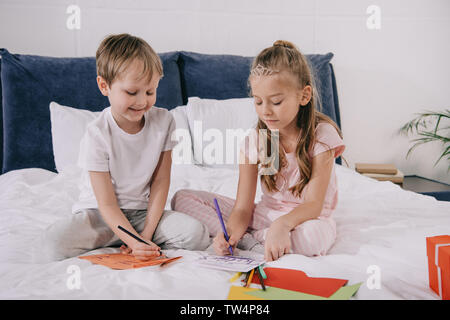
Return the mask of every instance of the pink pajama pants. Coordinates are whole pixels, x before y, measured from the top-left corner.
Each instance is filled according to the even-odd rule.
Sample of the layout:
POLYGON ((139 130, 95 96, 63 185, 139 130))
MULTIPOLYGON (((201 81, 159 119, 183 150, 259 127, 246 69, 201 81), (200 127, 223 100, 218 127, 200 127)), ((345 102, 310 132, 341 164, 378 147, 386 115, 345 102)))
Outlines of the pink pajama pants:
MULTIPOLYGON (((202 191, 182 189, 175 193, 172 199, 171 205, 173 210, 185 213, 199 220, 207 226, 211 237, 222 231, 217 215, 213 199, 217 198, 224 220, 226 223, 234 205, 235 200, 218 194, 202 191)), ((291 252, 308 256, 325 255, 333 244, 336 238, 336 225, 334 221, 331 217, 320 217, 316 219, 309 220, 299 225, 290 232, 291 242, 291 252)), ((247 231, 257 240, 263 244, 265 240, 265 236, 271 224, 275 219, 274 210, 263 206, 261 202, 255 205, 251 221, 247 231)), ((283 214, 277 213, 279 216, 283 214)))

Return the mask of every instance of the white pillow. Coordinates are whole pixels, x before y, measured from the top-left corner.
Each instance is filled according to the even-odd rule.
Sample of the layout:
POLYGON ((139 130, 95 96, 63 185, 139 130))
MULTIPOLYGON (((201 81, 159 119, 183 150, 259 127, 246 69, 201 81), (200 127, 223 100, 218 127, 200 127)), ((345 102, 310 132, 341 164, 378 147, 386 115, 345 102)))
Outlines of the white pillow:
POLYGON ((171 139, 178 142, 176 146, 172 149, 172 160, 173 164, 193 164, 194 162, 193 158, 192 143, 186 111, 186 106, 178 106, 170 111, 174 118, 176 125, 176 129, 172 134, 171 139))
POLYGON ((189 97, 186 110, 189 127, 192 139, 194 158, 196 164, 213 167, 238 167, 239 151, 239 147, 242 140, 250 129, 256 126, 258 118, 254 107, 253 98, 239 98, 223 100, 207 99, 201 99, 197 97, 189 97))
MULTIPOLYGON (((50 102, 51 129, 54 155, 54 159, 57 171, 60 172, 69 166, 76 166, 79 153, 80 142, 85 132, 87 125, 97 117, 102 112, 95 112, 87 110, 78 109, 66 106, 62 106, 55 102, 50 102)), ((185 106, 180 106, 170 111, 175 121, 177 130, 180 129, 182 133, 187 132, 184 136, 185 140, 177 139, 187 144, 190 151, 186 153, 192 163, 192 146, 185 109, 185 106)), ((171 137, 175 140, 176 136, 171 137)))
POLYGON ((182 105, 184 106, 179 106, 175 108, 170 110, 170 111, 172 114, 176 123, 176 128, 179 129, 184 129, 189 130, 189 127, 186 112, 186 106, 182 105))
POLYGON ((51 129, 53 146, 54 159, 57 171, 62 172, 66 167, 76 165, 78 157, 80 142, 85 132, 86 126, 98 116, 101 112, 93 112, 60 105, 55 102, 51 102, 49 108, 50 106, 51 129))

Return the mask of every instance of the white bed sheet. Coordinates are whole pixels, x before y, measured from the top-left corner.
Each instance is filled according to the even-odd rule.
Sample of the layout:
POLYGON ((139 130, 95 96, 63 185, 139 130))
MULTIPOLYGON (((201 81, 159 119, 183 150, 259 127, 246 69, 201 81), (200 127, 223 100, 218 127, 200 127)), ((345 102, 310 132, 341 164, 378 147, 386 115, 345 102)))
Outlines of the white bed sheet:
MULTIPOLYGON (((79 173, 77 168, 67 168, 64 172, 57 174, 41 169, 26 169, 13 171, 0 176, 0 299, 198 299, 226 299, 230 285, 231 272, 199 268, 193 262, 203 252, 180 250, 167 250, 167 256, 183 255, 183 258, 165 267, 150 267, 132 270, 116 271, 76 258, 44 264, 31 264, 31 243, 50 223, 70 214, 71 205, 78 195, 77 181, 79 173), (80 289, 70 289, 67 284, 73 275, 70 268, 74 264, 80 271, 80 289)), ((435 299, 439 298, 429 288, 425 237, 450 233, 450 202, 442 202, 430 197, 403 190, 390 182, 380 182, 364 177, 345 167, 337 165, 337 173, 339 192, 339 205, 333 214, 337 224, 337 241, 326 256, 308 258, 301 255, 289 254, 267 265, 302 270, 310 276, 333 277, 348 279, 350 284, 364 282, 353 299, 435 299), (372 274, 367 271, 372 264, 380 269, 381 289, 369 289, 366 282, 372 274)), ((193 165, 173 165, 169 200, 178 189, 187 188, 216 192, 234 198, 238 180, 238 170, 205 168, 193 165)), ((94 251, 99 253, 115 251, 111 247, 94 251)), ((258 188, 257 199, 262 195, 258 188)))

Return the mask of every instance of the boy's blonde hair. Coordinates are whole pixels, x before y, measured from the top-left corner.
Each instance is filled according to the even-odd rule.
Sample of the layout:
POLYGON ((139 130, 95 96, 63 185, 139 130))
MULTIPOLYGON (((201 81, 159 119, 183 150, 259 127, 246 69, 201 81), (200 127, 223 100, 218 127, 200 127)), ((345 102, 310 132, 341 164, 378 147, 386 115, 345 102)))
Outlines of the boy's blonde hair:
POLYGON ((147 42, 140 38, 126 33, 121 34, 107 36, 101 43, 96 53, 96 61, 97 75, 105 79, 106 83, 110 85, 124 72, 131 63, 137 59, 143 64, 141 76, 146 76, 150 82, 154 73, 159 74, 162 78, 163 74, 162 62, 160 58, 147 42))
MULTIPOLYGON (((334 126, 341 138, 343 137, 340 129, 332 119, 320 112, 320 100, 313 74, 306 58, 298 49, 295 45, 288 41, 278 40, 272 46, 265 49, 254 59, 250 73, 249 80, 255 76, 269 76, 282 71, 286 71, 293 75, 297 86, 301 89, 308 85, 312 87, 312 97, 306 106, 299 106, 296 123, 301 132, 298 138, 296 150, 296 157, 299 168, 301 180, 297 182, 298 183, 289 189, 293 195, 300 197, 302 191, 311 178, 312 172, 312 160, 309 154, 316 142, 316 138, 315 131, 318 124, 323 122, 328 123, 334 126)), ((263 167, 274 167, 273 161, 279 161, 282 167, 287 165, 284 153, 280 145, 275 152, 278 152, 279 158, 275 156, 271 155, 271 132, 262 120, 258 120, 257 129, 265 129, 268 134, 268 140, 263 153, 274 159, 268 163, 263 165, 263 167)), ((276 182, 280 171, 275 174, 261 175, 261 180, 270 192, 278 191, 276 182)))

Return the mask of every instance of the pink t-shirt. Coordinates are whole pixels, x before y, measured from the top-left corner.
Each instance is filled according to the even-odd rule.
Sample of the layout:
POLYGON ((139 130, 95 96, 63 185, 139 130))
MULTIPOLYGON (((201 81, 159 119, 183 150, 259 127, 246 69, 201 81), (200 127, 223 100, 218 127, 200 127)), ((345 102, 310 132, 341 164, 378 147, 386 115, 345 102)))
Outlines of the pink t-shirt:
MULTIPOLYGON (((269 192, 266 188, 264 184, 261 185, 263 194, 261 200, 262 201, 256 205, 265 207, 271 211, 277 211, 281 214, 287 213, 296 207, 304 201, 304 196, 308 188, 307 184, 299 197, 294 196, 289 189, 299 182, 300 176, 299 168, 296 159, 295 151, 291 153, 286 153, 287 166, 281 168, 279 177, 276 182, 278 192, 269 192)), ((339 156, 343 153, 345 146, 343 141, 334 127, 328 123, 320 123, 316 129, 316 141, 311 152, 311 156, 313 157, 330 149, 335 149, 335 157, 339 156)), ((333 165, 329 185, 325 197, 322 211, 320 216, 327 217, 331 215, 332 211, 336 208, 338 196, 337 184, 335 170, 335 165, 333 165)), ((256 163, 258 140, 258 136, 256 129, 251 131, 244 140, 241 149, 250 161, 250 163, 256 163)))

